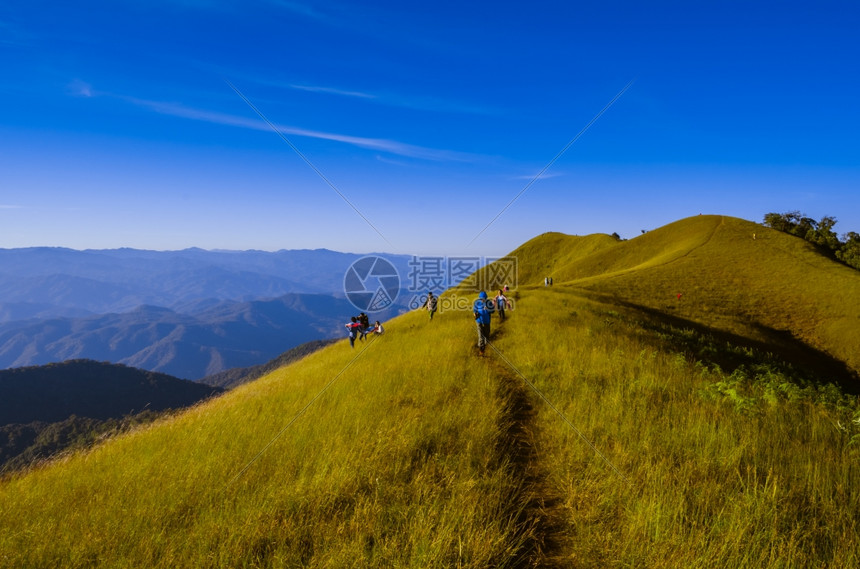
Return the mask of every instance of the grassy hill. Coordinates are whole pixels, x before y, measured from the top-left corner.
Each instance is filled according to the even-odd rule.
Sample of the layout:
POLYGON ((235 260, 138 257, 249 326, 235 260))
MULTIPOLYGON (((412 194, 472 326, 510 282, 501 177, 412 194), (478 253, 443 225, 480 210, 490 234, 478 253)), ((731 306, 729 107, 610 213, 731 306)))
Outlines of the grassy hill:
POLYGON ((860 373, 860 280, 858 271, 830 260, 812 245, 802 239, 740 219, 722 216, 698 216, 681 220, 628 241, 618 241, 605 234, 580 237, 545 233, 509 254, 517 258, 520 284, 542 284, 544 276, 553 276, 556 284, 564 283, 616 303, 631 304, 683 320, 764 342, 786 355, 798 352, 798 340, 843 363, 826 369, 837 376, 847 366, 855 375, 860 373))
MULTIPOLYGON (((743 275, 767 274, 773 284, 750 283, 750 291, 772 289, 791 297, 784 272, 768 272, 744 256, 746 225, 738 220, 689 219, 623 243, 605 237, 542 236, 517 250, 521 283, 511 295, 517 305, 503 324, 496 320, 488 357, 476 357, 474 324, 468 311, 442 310, 431 322, 423 311, 408 313, 387 323, 386 334, 352 348, 343 340, 206 403, 84 453, 0 482, 0 567, 731 567, 851 567, 860 564, 860 410, 857 400, 768 351, 767 332, 753 338, 755 318, 788 326, 832 309, 820 298, 804 314, 785 317, 768 313, 755 295, 710 281, 723 263, 744 267, 743 275), (677 290, 720 312, 711 316, 705 308, 670 307, 677 290), (737 244, 736 253, 708 251, 715 239, 737 244), (550 270, 557 285, 546 289, 540 282, 550 270), (662 288, 670 276, 688 288, 662 288)), ((768 245, 788 258, 809 260, 802 276, 822 287, 855 286, 860 277, 772 234, 768 245)), ((815 325, 786 329, 800 339, 812 334, 835 359, 839 353, 815 325)), ((859 296, 847 297, 841 313, 854 315, 859 296)))

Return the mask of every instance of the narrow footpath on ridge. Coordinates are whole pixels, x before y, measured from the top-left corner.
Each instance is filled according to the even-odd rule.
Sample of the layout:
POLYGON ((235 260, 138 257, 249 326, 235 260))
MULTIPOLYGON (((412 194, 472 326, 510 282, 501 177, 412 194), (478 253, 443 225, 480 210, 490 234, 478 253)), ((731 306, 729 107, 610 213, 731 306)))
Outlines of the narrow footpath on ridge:
MULTIPOLYGON (((524 381, 513 373, 496 355, 494 349, 489 349, 486 358, 487 372, 494 383, 501 411, 499 419, 499 432, 494 451, 496 466, 507 470, 515 484, 509 491, 509 513, 517 528, 514 539, 517 544, 513 557, 504 565, 514 568, 542 568, 551 569, 562 566, 563 548, 563 521, 562 500, 552 488, 548 481, 548 472, 542 464, 536 447, 537 433, 535 401, 536 395, 524 381)), ((504 328, 493 333, 493 340, 504 333, 504 328)))

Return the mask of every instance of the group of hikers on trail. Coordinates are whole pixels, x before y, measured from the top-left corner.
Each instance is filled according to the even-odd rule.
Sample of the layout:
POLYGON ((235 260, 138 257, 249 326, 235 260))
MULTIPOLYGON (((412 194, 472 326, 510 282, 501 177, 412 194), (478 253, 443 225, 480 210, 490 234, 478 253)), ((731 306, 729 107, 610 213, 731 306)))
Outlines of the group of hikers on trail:
POLYGON ((357 337, 360 341, 364 341, 368 334, 384 334, 384 328, 378 319, 373 326, 370 326, 368 317, 363 311, 357 316, 351 317, 351 321, 345 325, 348 331, 350 346, 354 348, 354 343, 357 337))
POLYGON ((474 303, 472 309, 476 324, 478 333, 478 349, 481 355, 483 355, 491 333, 491 316, 493 312, 497 312, 501 321, 505 321, 505 312, 510 303, 504 293, 507 288, 505 285, 504 289, 500 289, 498 293, 494 299, 490 299, 485 291, 480 291, 478 299, 474 303))
MULTIPOLYGON (((506 309, 511 306, 505 293, 509 288, 506 284, 493 299, 489 298, 485 291, 480 291, 479 296, 472 306, 472 311, 478 331, 478 349, 482 356, 490 335, 491 316, 494 312, 498 313, 501 322, 505 320, 506 309)), ((421 307, 429 312, 429 317, 431 321, 438 307, 438 297, 429 291, 426 300, 421 307)))
MULTIPOLYGON (((483 355, 490 336, 491 314, 498 313, 500 321, 505 321, 506 310, 511 306, 505 293, 509 287, 505 285, 494 298, 489 298, 485 291, 480 291, 479 296, 473 303, 472 310, 478 331, 478 348, 481 355, 483 355)), ((362 342, 368 334, 382 334, 384 330, 380 322, 376 321, 374 325, 370 326, 368 316, 363 312, 356 316, 351 317, 351 321, 345 325, 349 334, 350 346, 354 348, 354 343, 357 337, 362 342)), ((438 309, 438 296, 429 291, 426 299, 420 308, 428 311, 430 321, 438 309)))

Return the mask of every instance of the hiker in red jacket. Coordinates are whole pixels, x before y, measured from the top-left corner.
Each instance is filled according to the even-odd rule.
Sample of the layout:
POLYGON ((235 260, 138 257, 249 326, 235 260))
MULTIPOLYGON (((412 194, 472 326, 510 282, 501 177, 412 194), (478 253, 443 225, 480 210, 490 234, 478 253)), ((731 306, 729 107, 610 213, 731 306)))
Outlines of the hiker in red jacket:
POLYGON ((348 331, 350 344, 353 349, 356 337, 361 329, 361 325, 356 317, 351 317, 351 321, 345 325, 348 331))

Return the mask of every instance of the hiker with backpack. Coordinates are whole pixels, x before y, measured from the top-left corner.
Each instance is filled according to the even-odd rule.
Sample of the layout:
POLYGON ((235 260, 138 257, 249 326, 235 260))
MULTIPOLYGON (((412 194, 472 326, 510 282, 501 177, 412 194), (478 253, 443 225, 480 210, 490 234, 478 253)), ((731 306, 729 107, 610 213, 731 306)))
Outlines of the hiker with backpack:
POLYGON ((427 309, 429 313, 430 320, 432 320, 435 313, 437 309, 438 301, 438 297, 434 296, 432 292, 428 292, 428 295, 426 300, 422 307, 427 309))
POLYGON ((494 309, 492 300, 488 299, 486 291, 481 291, 478 298, 473 305, 473 312, 478 332, 478 349, 483 357, 486 344, 490 335, 490 331, 491 315, 494 309))
POLYGON ((359 338, 362 342, 365 339, 370 327, 369 324, 369 319, 367 315, 363 312, 361 312, 358 317, 358 321, 360 325, 359 332, 359 338))

